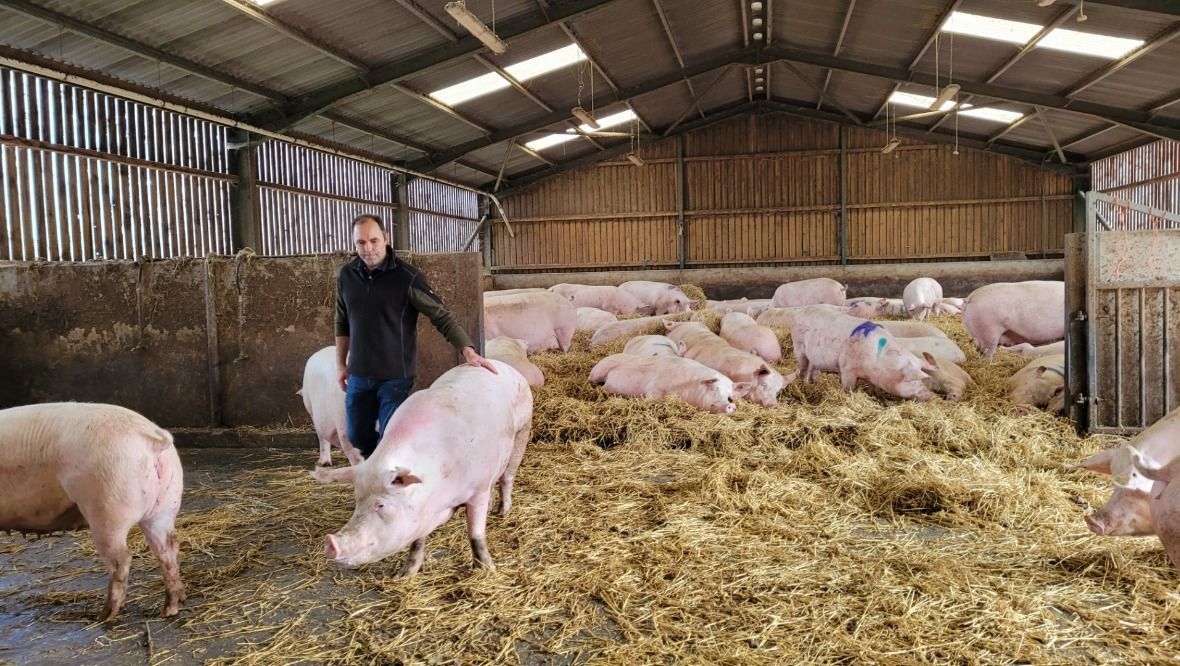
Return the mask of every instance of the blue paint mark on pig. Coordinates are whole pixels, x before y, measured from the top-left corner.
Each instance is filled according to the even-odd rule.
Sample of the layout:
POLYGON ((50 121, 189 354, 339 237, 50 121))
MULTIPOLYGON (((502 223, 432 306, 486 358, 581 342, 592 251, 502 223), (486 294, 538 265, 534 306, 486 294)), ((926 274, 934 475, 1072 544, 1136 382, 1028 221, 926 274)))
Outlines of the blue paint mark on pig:
POLYGON ((877 352, 876 356, 879 358, 882 353, 885 349, 888 343, 887 338, 883 337, 879 339, 877 347, 877 352))
POLYGON ((882 328, 881 326, 871 321, 866 321, 854 329, 849 337, 854 337, 859 336, 866 337, 876 330, 882 328))

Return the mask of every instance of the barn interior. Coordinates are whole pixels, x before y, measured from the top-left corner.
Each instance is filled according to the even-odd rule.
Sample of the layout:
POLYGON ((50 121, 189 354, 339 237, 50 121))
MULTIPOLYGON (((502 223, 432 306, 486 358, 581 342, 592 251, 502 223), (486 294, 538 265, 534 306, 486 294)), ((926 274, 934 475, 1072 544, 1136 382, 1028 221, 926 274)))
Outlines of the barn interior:
MULTIPOLYGON (((65 401, 112 403, 137 411, 172 433, 186 473, 178 529, 187 601, 176 617, 158 617, 165 583, 138 530, 126 607, 114 621, 96 622, 108 578, 87 530, 41 536, 0 535, 0 664, 526 663, 1162 663, 1176 660, 1177 574, 1158 536, 1096 536, 1082 519, 1111 496, 1111 478, 1072 466, 1096 452, 1125 443, 1180 409, 1180 3, 1168 0, 351 0, 0 0, 0 408, 65 401), (487 537, 497 570, 471 569, 465 522, 457 515, 431 535, 422 574, 398 577, 399 556, 350 570, 324 559, 323 539, 353 514, 353 489, 312 480, 318 438, 299 392, 308 356, 332 343, 337 271, 353 256, 352 218, 362 213, 382 216, 397 255, 417 267, 482 348, 486 292, 648 280, 678 285, 693 301, 693 315, 716 333, 721 320, 708 301, 770 298, 783 283, 831 277, 853 297, 899 298, 913 279, 931 277, 953 298, 997 282, 1064 281, 1064 353, 1062 414, 1012 404, 1008 381, 1030 361, 1008 350, 982 356, 961 316, 949 312, 928 321, 962 349, 973 384, 960 400, 913 401, 865 385, 848 393, 833 373, 787 385, 772 408, 740 400, 734 414, 711 414, 677 400, 615 397, 586 378, 623 340, 591 345, 592 331, 578 332, 569 348, 529 355, 547 381, 534 389, 533 427, 510 516, 490 518, 487 537)), ((462 359, 423 317, 415 389, 423 390, 462 359)), ((783 376, 798 370, 789 327, 777 326, 783 376)), ((0 460, 0 480, 22 473, 0 460)))

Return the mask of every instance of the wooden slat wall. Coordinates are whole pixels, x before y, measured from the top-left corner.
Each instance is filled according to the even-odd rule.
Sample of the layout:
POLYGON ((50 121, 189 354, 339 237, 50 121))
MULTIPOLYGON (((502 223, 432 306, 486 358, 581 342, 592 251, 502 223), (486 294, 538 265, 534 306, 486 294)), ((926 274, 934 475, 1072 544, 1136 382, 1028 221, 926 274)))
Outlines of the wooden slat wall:
MULTIPOLYGON (((995 252, 1060 253, 1072 214, 1070 177, 997 154, 938 145, 907 141, 891 155, 883 155, 884 133, 851 128, 848 132, 848 261, 896 261, 986 257, 995 252)), ((685 262, 689 267, 820 263, 839 261, 839 125, 776 114, 751 114, 685 134, 685 262)), ((545 181, 504 200, 510 219, 526 229, 513 240, 497 226, 492 238, 496 271, 545 270, 678 265, 676 138, 645 147, 643 168, 618 160, 585 167, 545 181)))
MULTIPOLYGON (((1091 166, 1092 188, 1132 202, 1173 213, 1180 213, 1180 142, 1162 140, 1096 162, 1091 166)), ((1160 217, 1099 203, 1098 212, 1114 229, 1140 230, 1177 227, 1160 217)))
POLYGON ((191 256, 230 252, 229 195, 234 178, 229 174, 224 127, 17 71, 0 68, 0 212, 0 259, 71 261, 191 256))

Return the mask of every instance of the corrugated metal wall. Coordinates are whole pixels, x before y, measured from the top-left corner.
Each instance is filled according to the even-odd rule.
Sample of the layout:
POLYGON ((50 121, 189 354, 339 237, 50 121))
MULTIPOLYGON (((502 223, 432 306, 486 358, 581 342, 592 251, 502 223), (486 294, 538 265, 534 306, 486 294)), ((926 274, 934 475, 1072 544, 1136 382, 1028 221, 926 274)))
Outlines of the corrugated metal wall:
MULTIPOLYGON (((1120 199, 1163 211, 1180 213, 1180 142, 1162 140, 1096 162, 1091 165, 1092 187, 1120 199)), ((1176 228, 1175 224, 1164 221, 1160 216, 1102 202, 1096 206, 1103 221, 1112 229, 1143 230, 1158 228, 1176 228)))
MULTIPOLYGON (((678 228, 681 167, 683 170, 686 267, 820 263, 840 261, 840 125, 775 114, 744 116, 684 135, 684 160, 677 159, 677 138, 643 147, 644 167, 636 167, 625 161, 608 161, 573 171, 506 198, 504 204, 518 234, 513 241, 498 224, 492 231, 494 270, 507 271, 670 266, 679 265, 678 228)), ((847 260, 851 262, 895 261, 985 257, 998 252, 1021 252, 1032 255, 1060 254, 1072 218, 1070 177, 1000 155, 964 149, 954 156, 952 147, 907 141, 890 156, 879 152, 885 140, 882 132, 854 129, 847 135, 847 260)))
MULTIPOLYGON (((410 230, 410 250, 417 253, 455 252, 460 251, 479 223, 479 195, 431 180, 417 179, 407 183, 407 194, 410 230)), ((480 245, 477 237, 472 245, 472 251, 479 251, 480 245)))

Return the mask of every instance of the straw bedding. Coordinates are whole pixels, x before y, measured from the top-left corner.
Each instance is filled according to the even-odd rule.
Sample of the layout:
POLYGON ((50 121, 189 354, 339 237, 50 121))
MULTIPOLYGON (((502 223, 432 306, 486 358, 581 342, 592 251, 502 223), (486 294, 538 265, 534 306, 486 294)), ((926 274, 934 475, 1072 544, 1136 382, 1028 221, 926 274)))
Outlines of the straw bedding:
MULTIPOLYGON (((206 493, 207 509, 185 511, 180 527, 190 602, 175 623, 186 644, 154 654, 154 662, 188 661, 211 639, 237 639, 236 655, 212 663, 577 663, 1042 663, 1161 662, 1177 657, 1177 578, 1155 538, 1116 539, 1091 536, 1080 517, 1107 497, 1106 481, 1094 475, 1062 469, 1112 441, 1076 438, 1067 422, 1039 411, 1017 417, 1003 398, 1005 379, 1025 361, 1002 351, 990 364, 976 355, 959 320, 950 317, 933 320, 968 351, 967 369, 977 381, 960 403, 904 401, 864 388, 846 395, 833 375, 787 388, 775 410, 742 403, 734 416, 704 414, 675 399, 652 402, 610 397, 584 380, 597 358, 622 349, 622 341, 588 352, 586 333, 577 336, 571 352, 534 355, 548 382, 536 392, 534 435, 517 481, 513 515, 490 519, 488 535, 498 572, 471 571, 463 520, 457 516, 430 538, 425 573, 409 580, 394 577, 401 557, 348 572, 326 564, 320 554, 321 536, 345 523, 353 505, 349 487, 317 486, 292 461, 239 475, 240 487, 206 493)), ((149 557, 137 557, 129 606, 157 604, 161 586, 149 557)), ((310 468, 316 454, 310 449, 296 462, 310 468)))

